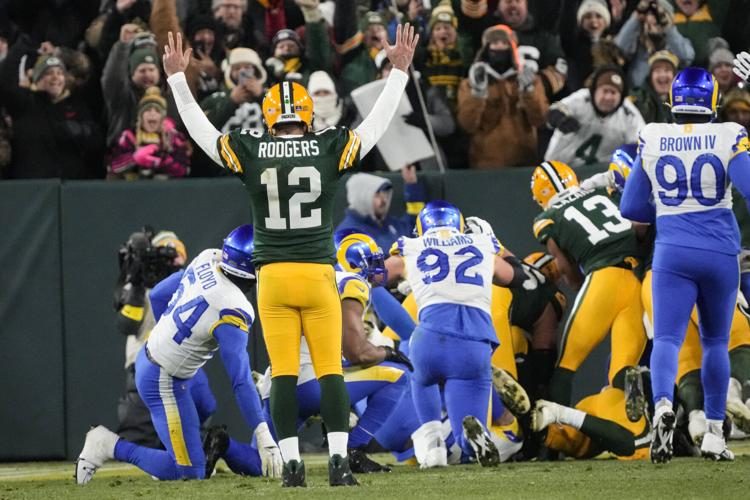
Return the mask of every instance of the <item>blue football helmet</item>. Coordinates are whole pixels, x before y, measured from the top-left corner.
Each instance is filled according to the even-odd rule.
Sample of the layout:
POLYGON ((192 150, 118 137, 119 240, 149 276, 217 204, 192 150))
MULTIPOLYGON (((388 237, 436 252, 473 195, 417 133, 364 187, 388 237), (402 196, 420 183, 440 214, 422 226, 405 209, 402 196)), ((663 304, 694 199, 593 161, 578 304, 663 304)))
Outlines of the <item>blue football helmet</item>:
POLYGON ((254 232, 252 224, 246 224, 238 227, 231 232, 224 240, 222 250, 222 260, 218 265, 227 273, 241 278, 250 279, 255 279, 255 268, 252 262, 254 246, 254 232))
POLYGON ((719 86, 713 75, 705 69, 694 67, 690 67, 683 70, 674 78, 670 91, 670 103, 672 115, 683 114, 716 116, 717 109, 720 98, 719 86))
POLYGON ((386 271, 384 261, 384 254, 372 237, 355 229, 343 229, 335 233, 334 240, 337 249, 336 256, 338 264, 342 270, 356 274, 363 278, 373 285, 383 284, 386 280, 386 271))
POLYGON ((438 227, 451 227, 463 232, 465 227, 464 219, 460 211, 453 205, 447 202, 441 200, 429 201, 419 213, 416 220, 416 234, 420 236, 430 229, 438 227))
POLYGON ((623 144, 623 145, 615 149, 610 157, 609 170, 614 172, 615 183, 620 190, 624 189, 624 185, 634 164, 637 153, 637 144, 623 144))

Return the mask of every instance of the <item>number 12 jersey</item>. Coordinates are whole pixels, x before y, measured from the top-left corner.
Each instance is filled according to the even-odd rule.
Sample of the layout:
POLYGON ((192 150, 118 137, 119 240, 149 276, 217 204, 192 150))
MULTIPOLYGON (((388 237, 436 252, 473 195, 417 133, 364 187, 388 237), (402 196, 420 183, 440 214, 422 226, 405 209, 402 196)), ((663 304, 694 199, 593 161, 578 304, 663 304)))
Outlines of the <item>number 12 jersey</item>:
POLYGON ((275 262, 307 262, 331 264, 335 262, 334 256, 332 210, 340 176, 358 165, 361 140, 355 132, 343 127, 331 127, 315 133, 282 137, 250 130, 235 130, 220 137, 217 145, 223 166, 241 179, 250 197, 255 235, 254 261, 256 265, 275 262))

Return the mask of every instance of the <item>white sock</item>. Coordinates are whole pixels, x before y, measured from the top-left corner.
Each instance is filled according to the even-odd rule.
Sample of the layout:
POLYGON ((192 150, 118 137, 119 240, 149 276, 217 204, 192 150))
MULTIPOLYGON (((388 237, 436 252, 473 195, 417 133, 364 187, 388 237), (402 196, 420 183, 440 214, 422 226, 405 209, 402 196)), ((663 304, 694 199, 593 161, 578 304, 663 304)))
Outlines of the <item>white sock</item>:
POLYGON ((673 412, 673 405, 672 401, 671 401, 666 398, 662 398, 655 403, 655 409, 654 416, 656 417, 660 416, 665 412, 670 411, 668 412, 673 412))
POLYGON ((332 456, 337 454, 343 457, 347 457, 348 437, 348 432, 329 432, 327 436, 329 451, 329 455, 332 456))
POLYGON ((585 420, 586 413, 580 410, 563 406, 560 415, 559 423, 572 426, 576 429, 580 430, 583 424, 584 418, 585 420))
POLYGON ((718 420, 706 419, 708 432, 715 435, 719 436, 723 438, 723 420, 718 420))
POLYGON ((299 441, 297 436, 291 437, 280 440, 278 443, 282 456, 282 458, 285 463, 294 460, 301 461, 299 450, 299 441))

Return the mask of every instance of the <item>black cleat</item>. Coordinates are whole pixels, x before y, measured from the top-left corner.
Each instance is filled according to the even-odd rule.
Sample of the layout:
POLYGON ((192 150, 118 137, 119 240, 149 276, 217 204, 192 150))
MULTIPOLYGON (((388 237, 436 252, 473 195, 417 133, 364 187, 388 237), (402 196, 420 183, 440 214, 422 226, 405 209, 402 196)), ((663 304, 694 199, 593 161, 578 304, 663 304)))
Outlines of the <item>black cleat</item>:
POLYGON ((625 385, 626 412, 628 419, 632 422, 638 422, 640 418, 646 414, 647 403, 644 391, 642 378, 640 369, 637 367, 630 367, 626 369, 624 386, 625 385))
POLYGON ((229 436, 226 425, 217 425, 209 428, 203 443, 203 448, 206 458, 206 462, 205 479, 209 479, 213 475, 216 464, 220 458, 224 457, 229 445, 229 436))
POLYGON ((349 464, 352 472, 361 473, 391 472, 391 468, 387 466, 378 463, 369 458, 363 450, 359 448, 350 448, 348 451, 349 464))
POLYGON ((654 421, 653 435, 650 450, 650 457, 653 464, 666 463, 670 462, 673 456, 673 436, 675 425, 675 415, 671 410, 663 413, 654 421))
POLYGON ((282 487, 306 487, 305 468, 304 461, 291 460, 284 463, 282 475, 282 487))
POLYGON ((329 484, 332 486, 356 486, 359 484, 355 477, 354 477, 350 468, 349 457, 343 457, 337 454, 331 457, 328 464, 329 474, 329 484))

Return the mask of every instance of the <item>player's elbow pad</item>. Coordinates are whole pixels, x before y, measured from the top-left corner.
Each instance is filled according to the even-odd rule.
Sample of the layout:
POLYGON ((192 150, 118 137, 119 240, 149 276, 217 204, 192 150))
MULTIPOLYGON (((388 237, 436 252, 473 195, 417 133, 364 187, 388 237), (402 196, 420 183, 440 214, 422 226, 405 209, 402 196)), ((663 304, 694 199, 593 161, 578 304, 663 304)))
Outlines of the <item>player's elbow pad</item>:
POLYGON ((518 288, 522 287, 524 282, 528 279, 528 276, 524 270, 520 261, 514 256, 504 256, 503 259, 510 264, 513 270, 513 277, 510 283, 506 284, 510 288, 518 288))

